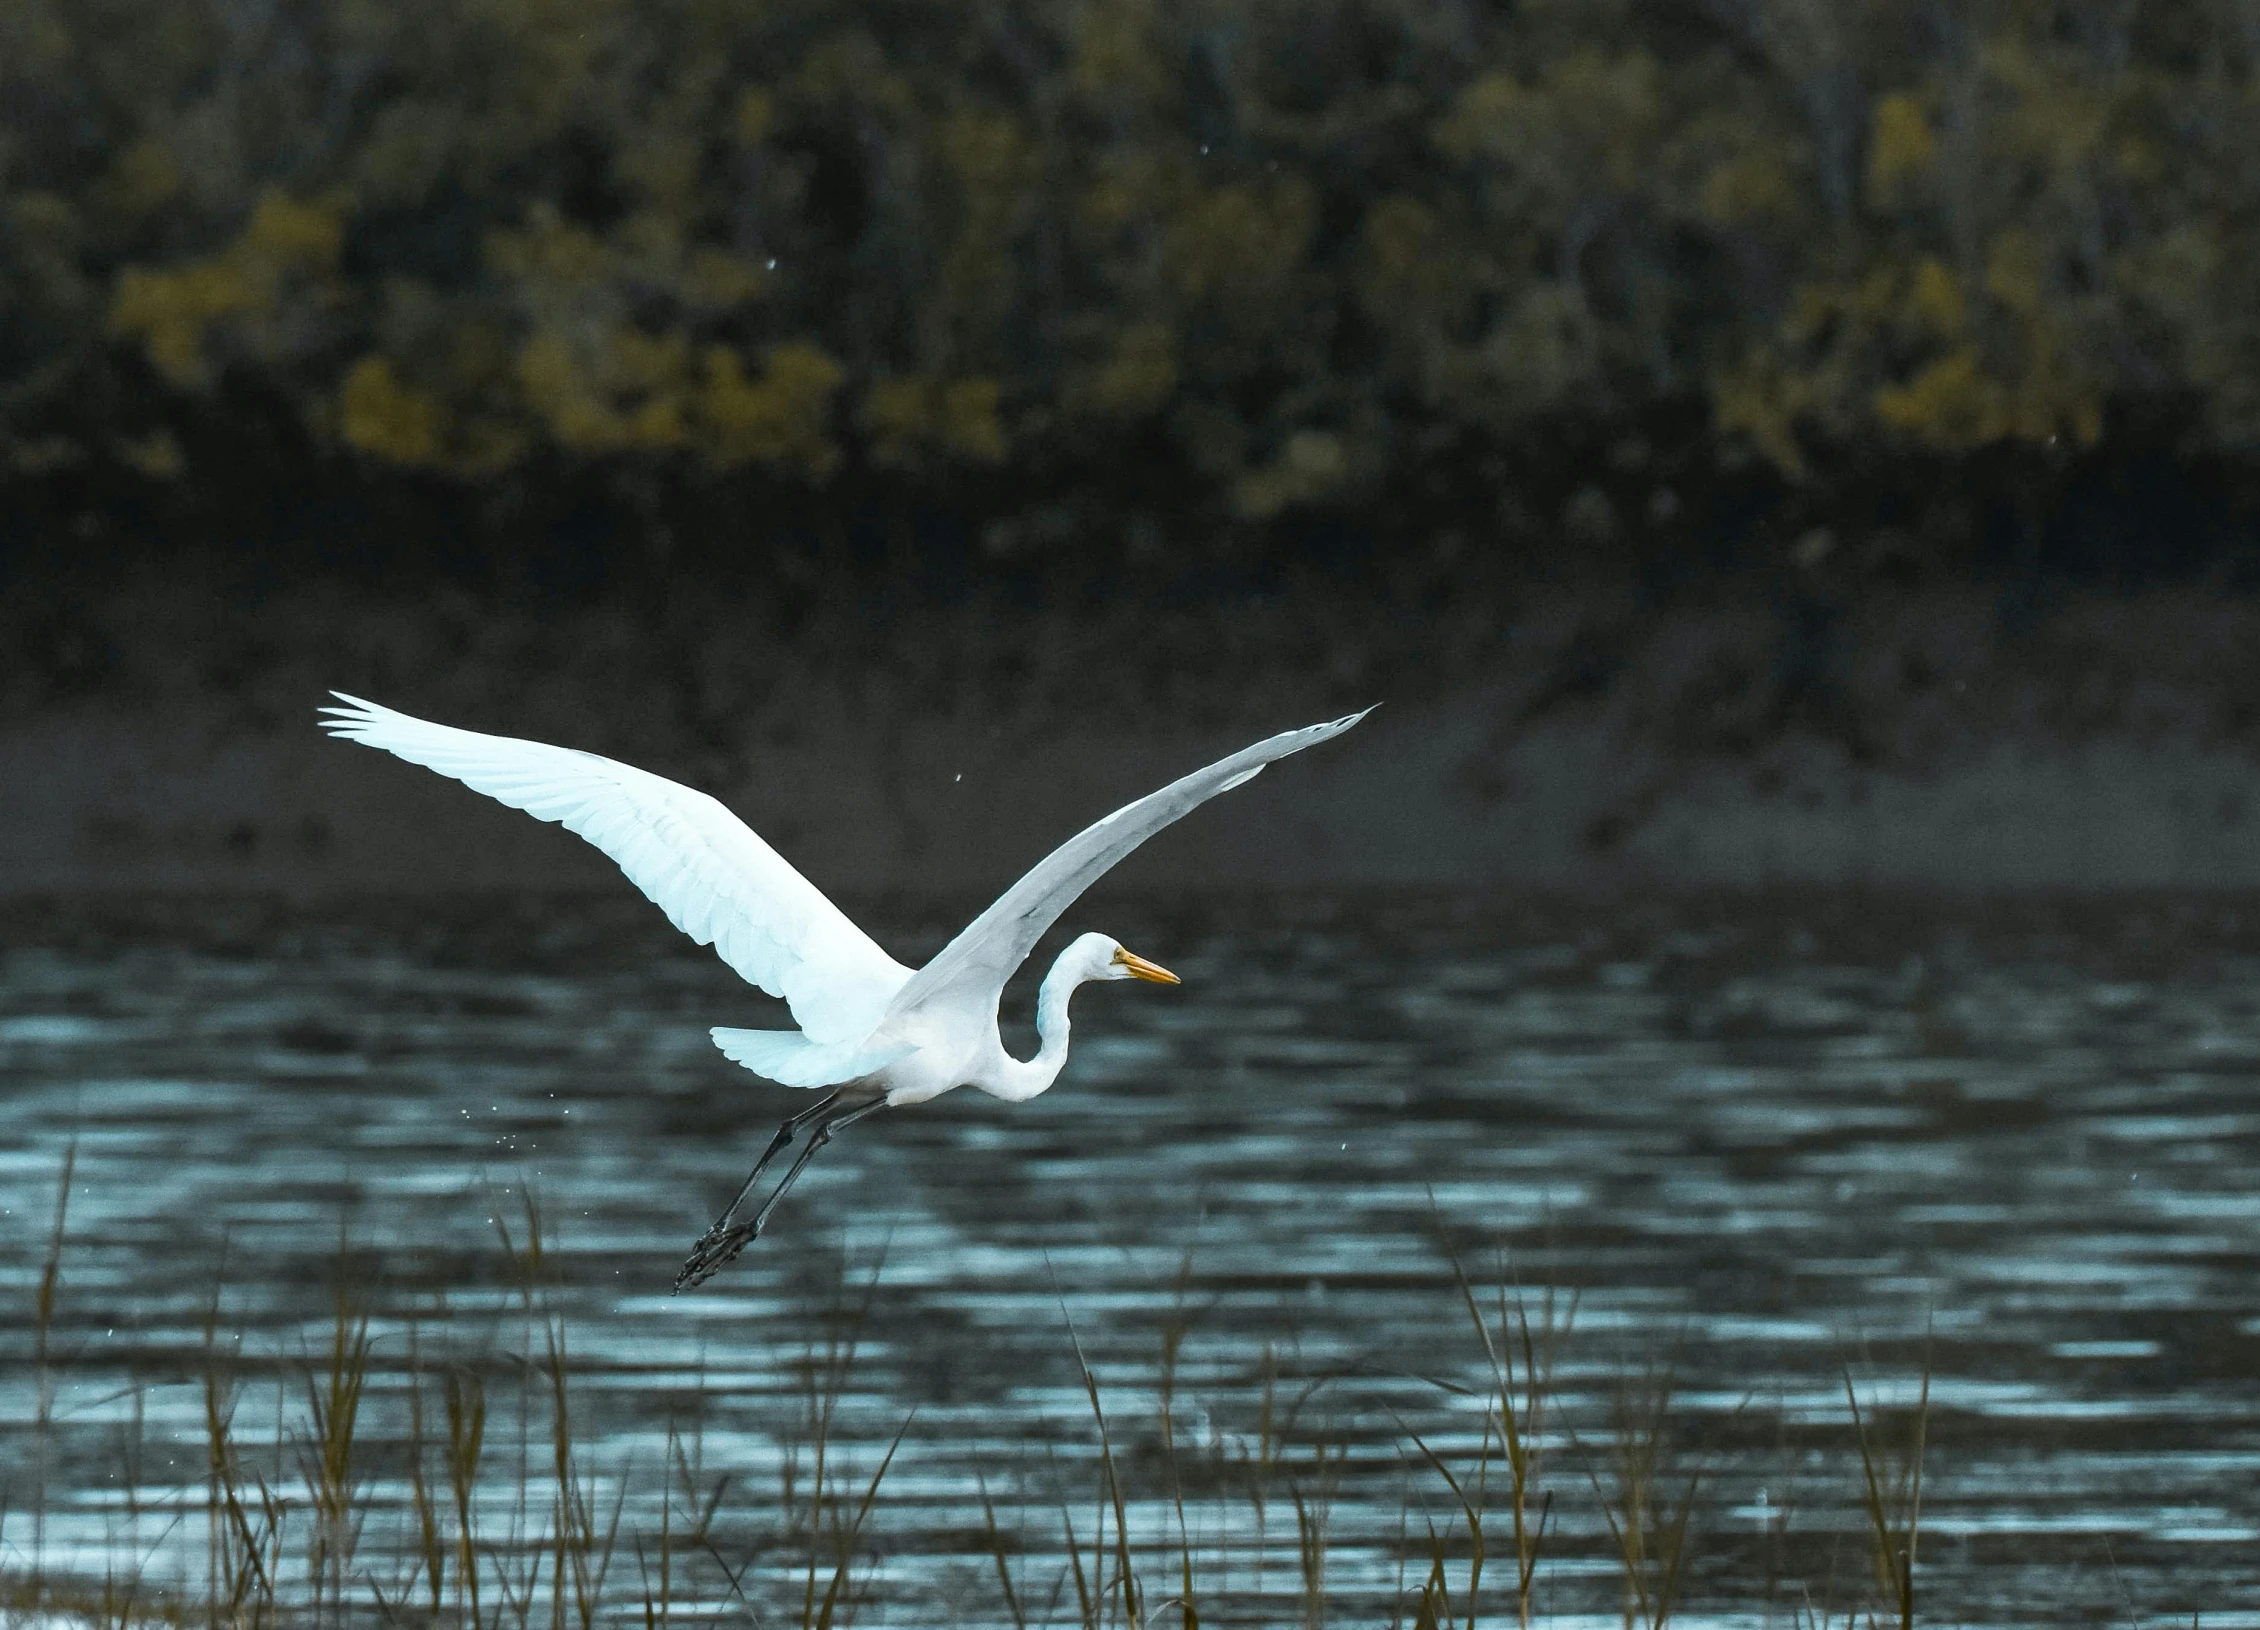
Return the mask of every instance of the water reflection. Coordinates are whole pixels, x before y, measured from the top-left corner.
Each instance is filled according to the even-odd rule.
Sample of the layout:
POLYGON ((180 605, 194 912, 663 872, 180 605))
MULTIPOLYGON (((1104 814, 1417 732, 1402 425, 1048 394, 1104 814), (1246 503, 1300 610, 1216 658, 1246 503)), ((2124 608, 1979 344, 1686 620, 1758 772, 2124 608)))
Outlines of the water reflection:
MULTIPOLYGON (((77 1147, 44 1454, 28 1456, 39 1391, 29 1319, 5 1321, 12 1513, 48 1483, 44 1547, 59 1561, 115 1548, 130 1514, 145 1552, 201 1567, 202 1530, 142 1516, 200 1494, 210 1324, 237 1366, 240 1419, 272 1427, 291 1360, 327 1350, 340 1260, 373 1296, 371 1420, 398 1436, 410 1354, 474 1363, 532 1328, 497 1237, 536 1188, 556 1236, 543 1291, 570 1329, 580 1455, 608 1478, 662 1461, 669 1424, 697 1427, 705 1474, 767 1489, 801 1428, 801 1377, 825 1307, 868 1303, 834 1427, 842 1465, 865 1477, 910 1410, 918 1413, 872 1521, 888 1559, 869 1618, 911 1624, 1004 1622, 977 1530, 985 1487, 1026 1578, 1049 1590, 1061 1564, 1061 1488, 1083 1521, 1097 1440, 1067 1329, 1092 1361, 1134 1467, 1132 1527, 1173 1541, 1179 1518, 1156 1473, 1158 1357, 1177 1329, 1170 1441, 1214 1488, 1190 1505, 1223 1602, 1294 1597, 1292 1521, 1231 1491, 1264 1442, 1264 1403, 1312 1388, 1301 1428, 1332 1441, 1329 1584, 1347 1604, 1392 1599, 1426 1523, 1458 1520, 1408 1430, 1448 1461, 1478 1441, 1483 1368, 1451 1262, 1557 1291, 1555 1486, 1543 1600, 1562 1612, 1614 1610, 1619 1572, 1601 1504, 1624 1398, 1668 1370, 1678 1464, 1703 1473, 1688 1592, 1703 1614, 1746 1615, 1836 1554, 1845 1601, 1865 1568, 1844 1369, 1883 1433, 1900 1433, 1930 1370, 1923 1579, 1927 1617, 2002 1624, 2065 1611, 2260 1614, 2250 1561, 2260 1443, 2259 1188, 2260 956, 2233 911, 2182 903, 1891 914, 1859 901, 1585 911, 1340 904, 1221 919, 1155 904, 1090 912, 1185 975, 1180 991, 1086 992, 1061 1087, 1018 1109, 967 1095, 865 1124, 824 1153, 763 1242, 698 1294, 668 1296, 673 1267, 795 1096, 754 1082, 711 1050, 706 1025, 775 1022, 730 974, 634 905, 610 900, 487 903, 450 917, 388 903, 313 913, 222 901, 175 917, 22 910, 0 963, 0 1294, 31 1307, 63 1150, 77 1147)), ((902 911, 881 941, 914 958, 952 918, 902 911)), ((372 1486, 405 1501, 396 1452, 372 1486)), ((0 1537, 20 1563, 30 1534, 20 1514, 0 1537)))

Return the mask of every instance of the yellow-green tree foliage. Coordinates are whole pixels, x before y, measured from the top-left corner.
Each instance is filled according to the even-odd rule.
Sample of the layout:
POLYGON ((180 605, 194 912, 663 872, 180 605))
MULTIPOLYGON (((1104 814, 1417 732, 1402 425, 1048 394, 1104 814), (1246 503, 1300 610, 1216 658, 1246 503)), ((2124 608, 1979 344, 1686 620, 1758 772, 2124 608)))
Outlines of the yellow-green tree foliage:
POLYGON ((2225 449, 2260 445, 2260 4, 2247 0, 1518 0, 287 0, 0 0, 0 472, 86 455, 51 427, 67 420, 155 475, 181 465, 130 395, 105 429, 59 411, 135 353, 187 409, 239 376, 293 401, 315 434, 385 464, 492 480, 539 454, 828 480, 851 458, 911 475, 1104 459, 1127 442, 1168 447, 1234 512, 1256 518, 1358 491, 1441 431, 1502 439, 1552 417, 1604 423, 1672 398, 1706 403, 1717 438, 1798 475, 1822 447, 2092 443, 2115 399, 2180 393, 2225 449))

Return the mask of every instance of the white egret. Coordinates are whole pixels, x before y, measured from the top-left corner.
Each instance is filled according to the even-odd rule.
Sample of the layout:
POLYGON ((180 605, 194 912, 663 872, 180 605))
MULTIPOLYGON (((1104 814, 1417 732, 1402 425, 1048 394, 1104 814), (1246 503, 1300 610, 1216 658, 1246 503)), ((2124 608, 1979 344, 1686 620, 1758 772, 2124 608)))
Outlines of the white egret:
POLYGON ((788 1003, 798 1032, 714 1027, 710 1033, 725 1057, 788 1088, 833 1088, 818 1104, 784 1121, 733 1200, 694 1248, 676 1279, 677 1291, 704 1281, 754 1239, 814 1154, 836 1133, 878 1109, 923 1103, 964 1084, 1013 1103, 1030 1100, 1054 1084, 1068 1055, 1070 995, 1087 981, 1135 979, 1175 985, 1178 977, 1099 933, 1085 933, 1062 951, 1040 986, 1037 1008, 1038 1053, 1026 1062, 1006 1053, 997 1024, 1002 987, 1047 930, 1082 893, 1147 839, 1217 794, 1246 783, 1273 761, 1340 734, 1372 710, 1267 738, 1109 814, 1054 850, 918 971, 896 962, 745 824, 713 797, 588 752, 448 727, 333 691, 341 706, 323 708, 323 727, 336 736, 389 751, 545 821, 558 822, 600 848, 686 935, 714 949, 742 978, 788 1003), (804 1132, 808 1143, 751 1219, 737 1223, 737 1210, 774 1158, 804 1132))

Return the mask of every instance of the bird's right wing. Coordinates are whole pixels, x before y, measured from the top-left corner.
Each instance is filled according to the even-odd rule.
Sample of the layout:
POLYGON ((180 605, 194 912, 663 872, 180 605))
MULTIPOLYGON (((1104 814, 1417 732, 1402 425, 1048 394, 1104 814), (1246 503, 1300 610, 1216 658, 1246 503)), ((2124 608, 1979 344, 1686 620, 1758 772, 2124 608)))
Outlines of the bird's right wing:
POLYGON ((1068 840, 1019 880, 910 979, 897 996, 889 1013, 905 1013, 950 990, 1000 989, 1045 932, 1084 891, 1150 837, 1214 796, 1245 783, 1272 762, 1345 732, 1373 711, 1369 708, 1351 716, 1269 737, 1115 811, 1068 840))
POLYGON ((712 943, 723 960, 750 983, 786 1000, 808 1041, 824 1045, 852 1044, 868 1037, 910 974, 718 800, 658 776, 584 751, 458 729, 421 720, 338 692, 340 706, 325 708, 324 728, 339 737, 381 748, 543 820, 560 823, 601 849, 695 943, 712 943))

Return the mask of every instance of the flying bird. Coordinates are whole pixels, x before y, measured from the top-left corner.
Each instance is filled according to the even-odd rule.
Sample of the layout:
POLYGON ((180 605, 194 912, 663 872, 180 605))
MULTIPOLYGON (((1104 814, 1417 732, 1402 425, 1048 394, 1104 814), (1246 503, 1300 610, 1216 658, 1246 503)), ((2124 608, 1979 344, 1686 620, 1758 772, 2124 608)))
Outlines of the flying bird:
POLYGON ((710 945, 741 978, 788 1003, 797 1032, 713 1027, 711 1036, 726 1058, 787 1088, 831 1089, 819 1102, 784 1121, 731 1202, 695 1246, 674 1281, 677 1292, 702 1283, 755 1239, 815 1153, 839 1132, 881 1108, 922 1104, 963 1085, 1013 1103, 1030 1100, 1054 1084, 1068 1056, 1070 997, 1083 982, 1130 979, 1177 985, 1178 977, 1099 933, 1084 933, 1065 948, 1041 983, 1037 1007, 1038 1052, 1024 1061, 1005 1051, 997 1021, 1002 988, 1045 932, 1083 892, 1139 845, 1210 798, 1244 784, 1273 762, 1349 730, 1371 710, 1264 739, 1108 814, 1054 850, 917 971, 898 963, 717 799, 650 773, 583 751, 433 724, 336 691, 339 705, 321 709, 326 731, 415 762, 542 820, 560 823, 599 848, 695 943, 710 945), (805 1144, 769 1197, 744 1221, 737 1212, 775 1158, 802 1136, 805 1144))

